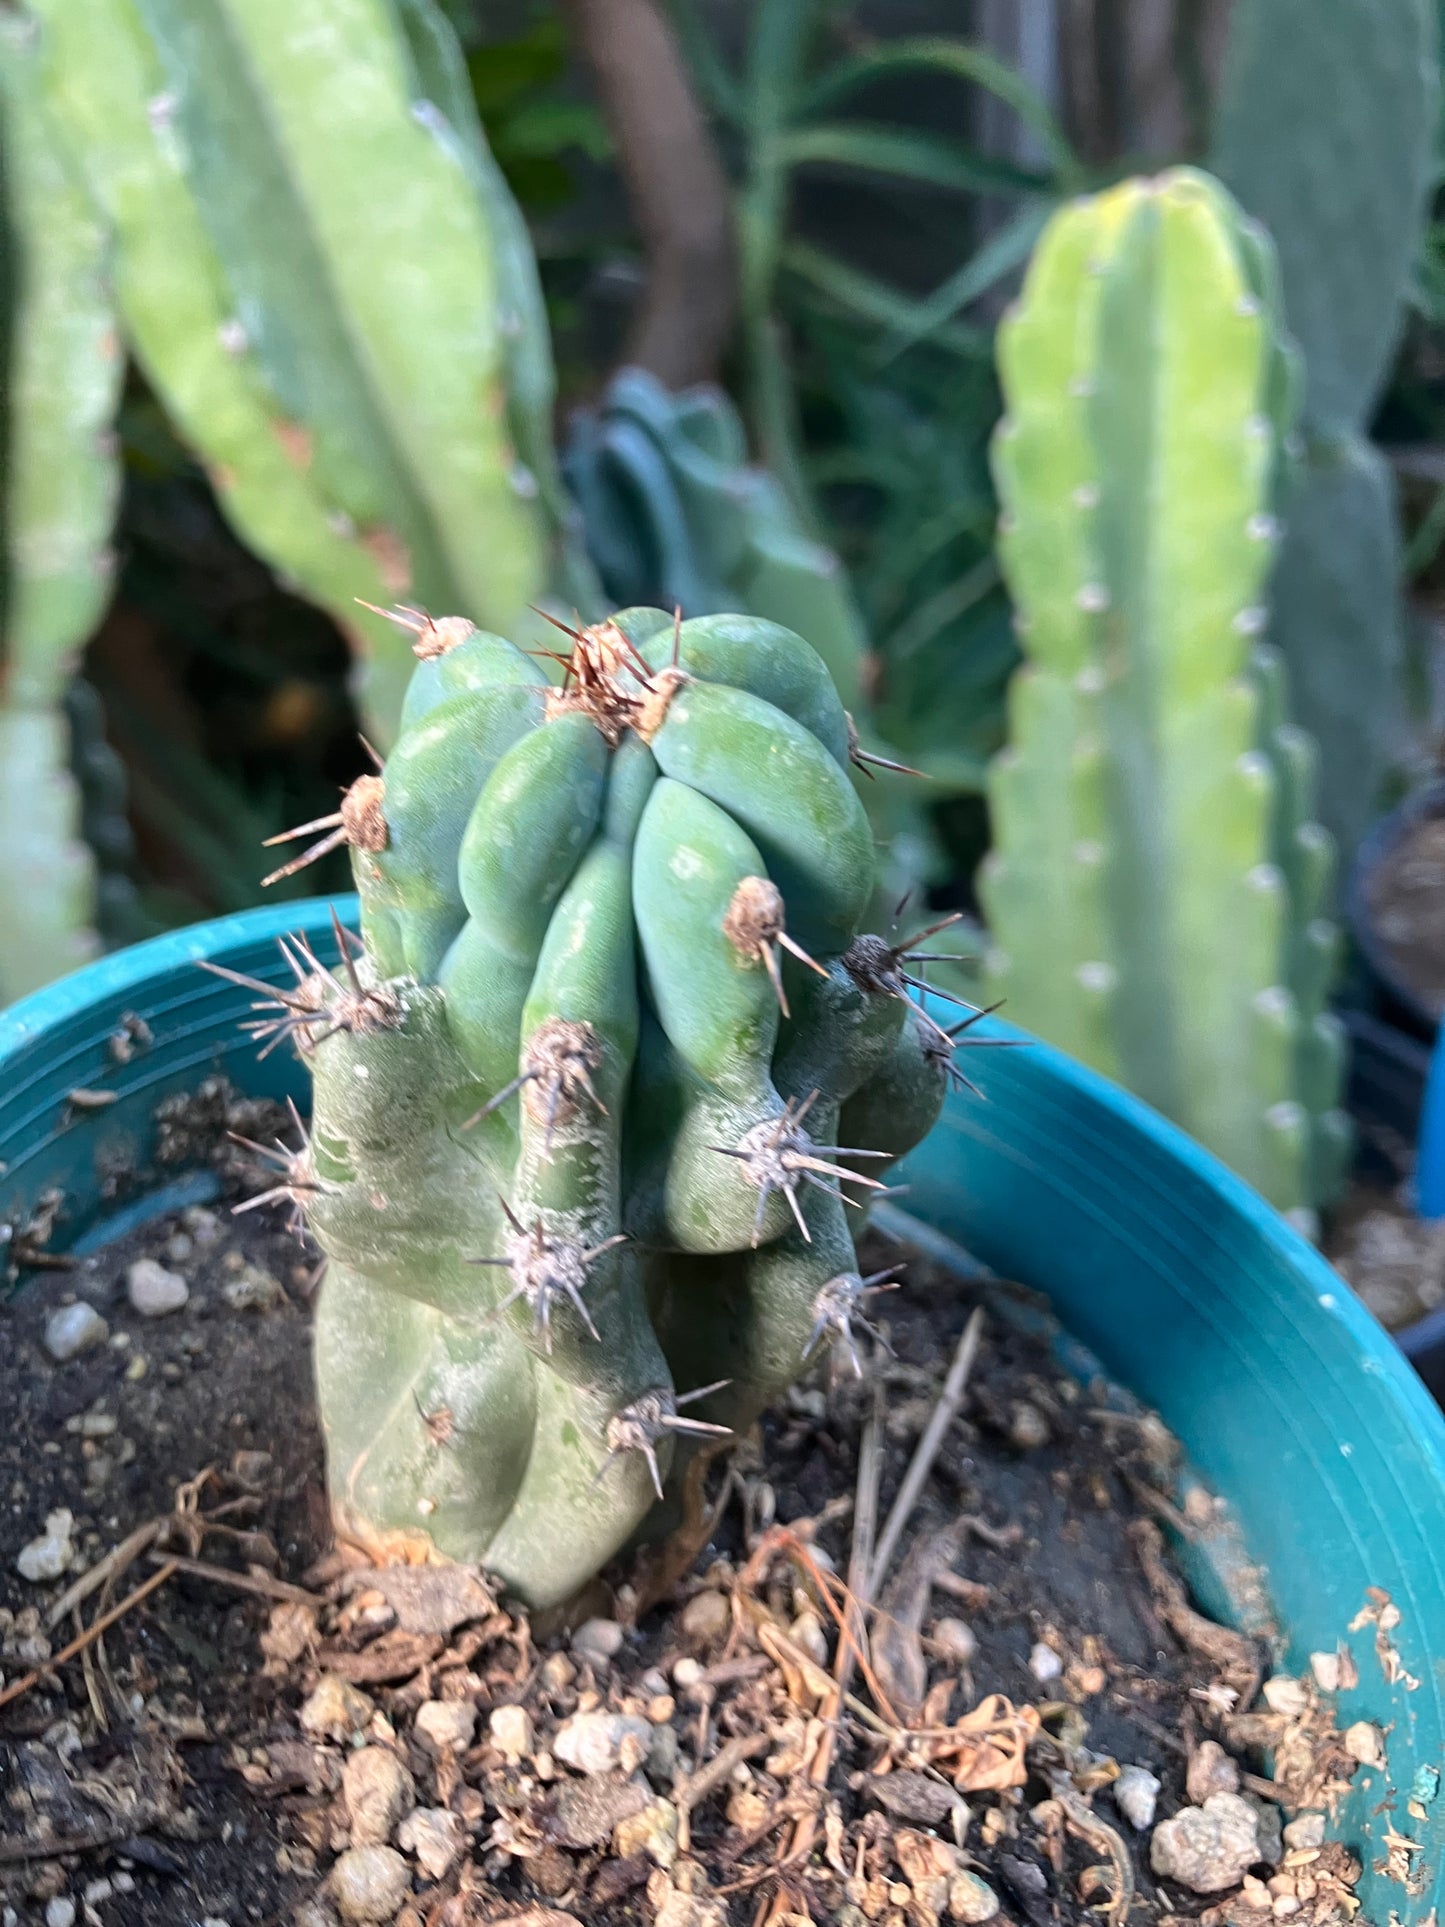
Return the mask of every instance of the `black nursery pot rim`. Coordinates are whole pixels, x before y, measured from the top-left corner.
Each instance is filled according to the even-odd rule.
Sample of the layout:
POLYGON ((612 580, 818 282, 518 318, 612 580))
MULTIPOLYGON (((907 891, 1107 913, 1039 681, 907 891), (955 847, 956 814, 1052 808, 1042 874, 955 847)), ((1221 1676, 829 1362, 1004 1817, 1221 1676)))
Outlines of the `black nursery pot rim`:
MULTIPOLYGON (((1444 1902, 1445 1800, 1418 1796, 1445 1754, 1445 1420, 1392 1342, 1317 1253, 1258 1196, 1147 1106, 1043 1044, 980 1052, 969 1068, 986 1097, 951 1096, 940 1124, 898 1173, 919 1242, 943 1255, 960 1246, 995 1274, 1047 1294, 1069 1334, 1170 1427, 1199 1475, 1223 1498, 1264 1581, 1279 1629, 1278 1663, 1297 1673, 1344 1641, 1354 1653, 1360 1682, 1338 1702, 1340 1725, 1368 1718, 1388 1733, 1388 1765, 1360 1771, 1343 1812, 1343 1836, 1358 1848, 1365 1868, 1359 1891, 1367 1916, 1413 1923, 1444 1902), (1385 1876, 1384 1831, 1390 1826, 1414 1842, 1411 1893, 1385 1876), (1400 1617, 1388 1634, 1398 1667, 1377 1643, 1370 1588, 1387 1592, 1400 1617)), ((184 1176, 116 1211, 114 1173, 149 1169, 157 1102, 219 1074, 245 1095, 307 1100, 305 1069, 285 1050, 260 1061, 238 1022, 249 1014, 253 994, 197 968, 204 959, 277 984, 287 975, 275 939, 301 931, 325 958, 334 954, 330 902, 314 898, 195 926, 102 960, 0 1014, 0 1227, 21 1228, 49 1189, 66 1193, 55 1248, 90 1247, 143 1216, 187 1201, 184 1176), (135 1054, 112 1048, 127 1016, 143 1018, 154 1040, 135 1054), (74 1102, 77 1089, 112 1100, 74 1102)), ((354 898, 335 903, 344 921, 356 917, 354 898)), ((1020 1035, 991 1020, 987 1035, 1020 1035)))

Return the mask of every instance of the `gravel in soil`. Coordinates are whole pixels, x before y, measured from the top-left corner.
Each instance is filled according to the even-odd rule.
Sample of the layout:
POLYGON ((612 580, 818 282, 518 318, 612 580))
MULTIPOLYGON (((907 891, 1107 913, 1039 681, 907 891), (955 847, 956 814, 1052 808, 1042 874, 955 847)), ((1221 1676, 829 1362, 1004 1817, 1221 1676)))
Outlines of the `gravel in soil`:
POLYGON ((1427 1010, 1437 1016, 1445 1015, 1445 816, 1423 817, 1408 827, 1395 847, 1384 856, 1369 884, 1369 907, 1375 931, 1399 977, 1414 990, 1427 1010))
MULTIPOLYGON (((310 1373, 308 1295, 317 1267, 270 1210, 233 1218, 222 1206, 160 1219, 68 1269, 39 1270, 0 1314, 0 1405, 12 1418, 0 1448, 6 1523, 0 1547, 0 1919, 154 1927, 383 1919, 417 1927, 825 1922, 929 1927, 943 1920, 1040 1926, 1200 1915, 1209 1927, 1352 1919, 1359 1860, 1328 1837, 1327 1815, 1355 1767, 1382 1743, 1374 1728, 1336 1731, 1329 1698, 1349 1655, 1320 1654, 1305 1681, 1270 1675, 1266 1648, 1199 1615, 1170 1563, 1158 1521, 1206 1527, 1212 1502, 1195 1492, 1186 1518, 1173 1511, 1175 1447, 1158 1421, 1060 1373, 1046 1342, 989 1316, 958 1407, 862 1620, 851 1603, 870 1592, 863 1542, 882 1534, 976 1303, 969 1287, 922 1264, 874 1309, 892 1352, 868 1346, 861 1377, 835 1356, 713 1472, 707 1546, 657 1605, 638 1594, 656 1565, 618 1572, 571 1631, 545 1628, 498 1603, 484 1576, 455 1569, 359 1569, 328 1548, 310 1373), (65 1645, 107 1615, 109 1628, 62 1664, 65 1645)), ((1388 1646, 1388 1600, 1372 1606, 1388 1646)))
POLYGON ((1445 1223, 1425 1221, 1416 1216, 1411 1196, 1411 1180, 1396 1186, 1355 1183, 1332 1218, 1325 1253, 1367 1307, 1389 1331, 1401 1331, 1445 1303, 1445 1223))

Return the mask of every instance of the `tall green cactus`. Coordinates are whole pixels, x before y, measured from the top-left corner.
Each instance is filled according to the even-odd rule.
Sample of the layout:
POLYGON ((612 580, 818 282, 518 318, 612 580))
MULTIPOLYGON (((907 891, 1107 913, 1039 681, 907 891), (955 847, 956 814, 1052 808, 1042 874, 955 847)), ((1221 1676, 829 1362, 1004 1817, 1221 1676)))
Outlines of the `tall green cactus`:
POLYGON ((1319 742, 1331 778, 1320 803, 1324 819, 1348 854, 1356 847, 1398 748, 1402 715, 1401 554, 1394 485, 1387 466, 1365 437, 1400 333, 1434 174, 1439 84, 1438 0, 1236 0, 1216 113, 1211 166, 1247 211, 1267 227, 1279 252, 1286 322, 1303 352, 1306 374, 1304 469, 1292 494, 1271 599, 1271 635, 1287 659, 1299 715, 1319 742))
POLYGON ((64 160, 38 92, 35 33, 18 15, 0 14, 0 139, 4 175, 6 370, 0 493, 3 641, 0 645, 0 904, 0 1004, 83 962, 92 947, 93 866, 80 835, 80 797, 69 771, 69 734, 61 704, 74 659, 103 610, 111 579, 108 539, 119 473, 108 433, 124 366, 108 287, 106 236, 64 160))
POLYGON ((1257 649, 1276 530, 1275 475, 1296 402, 1295 363, 1281 332, 1273 261, 1266 238, 1206 175, 1182 170, 1074 203, 1050 222, 998 344, 1005 408, 993 451, 1003 513, 999 548, 1027 661, 1010 690, 1010 744, 989 773, 995 847, 981 880, 994 946, 986 968, 1013 1016, 1132 1088, 1189 1129, 1285 1210, 1308 1210, 1334 1187, 1347 1131, 1336 1104, 1343 1058, 1336 1023, 1323 1009, 1334 938, 1324 920, 1332 861, 1329 836, 1309 820, 1314 788, 1311 745, 1281 720, 1281 668, 1257 649))
POLYGON ((381 735, 395 728, 409 663, 391 625, 364 604, 460 606, 495 626, 511 626, 543 589, 551 477, 520 462, 515 444, 547 404, 548 356, 501 181, 485 176, 485 145, 468 97, 447 83, 447 27, 426 0, 245 0, 31 0, 44 34, 46 100, 115 237, 118 300, 129 343, 177 426, 203 460, 223 507, 244 538, 288 580, 330 610, 364 655, 363 694, 381 735))
POLYGON ((821 657, 790 630, 742 616, 680 622, 636 609, 574 636, 560 684, 509 643, 457 621, 413 625, 418 656, 401 735, 380 776, 358 780, 335 827, 352 847, 365 947, 328 972, 293 950, 296 981, 258 1031, 297 1037, 315 1080, 311 1144, 281 1156, 276 1190, 300 1203, 330 1262, 319 1305, 315 1354, 337 1528, 381 1554, 480 1560, 533 1605, 566 1599, 635 1532, 695 1441, 747 1427, 830 1330, 847 1335, 873 1285, 858 1272, 847 1209, 934 1122, 952 1066, 953 1039, 908 999, 910 947, 857 933, 873 887, 873 837, 849 776, 849 723, 821 657))

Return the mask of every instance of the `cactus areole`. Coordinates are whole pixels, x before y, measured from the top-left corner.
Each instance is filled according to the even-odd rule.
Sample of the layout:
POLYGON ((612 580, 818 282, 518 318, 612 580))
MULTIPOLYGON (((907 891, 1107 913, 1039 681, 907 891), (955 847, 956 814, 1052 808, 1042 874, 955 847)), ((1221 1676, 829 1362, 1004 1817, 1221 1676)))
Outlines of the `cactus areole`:
POLYGON ((292 945, 295 982, 254 1028, 296 1041, 314 1074, 313 1132, 266 1195, 293 1197, 329 1259, 316 1320, 316 1361, 336 1530, 382 1559, 479 1561, 533 1606, 565 1601, 632 1536, 688 1463, 748 1426, 832 1333, 848 1341, 881 1277, 860 1276, 850 1221, 887 1164, 924 1136, 940 1110, 958 1031, 939 1028, 909 997, 918 951, 857 929, 874 884, 874 842, 850 776, 850 723, 821 659, 803 639, 769 621, 725 615, 678 623, 658 610, 632 610, 569 636, 550 671, 496 635, 408 614, 418 658, 398 742, 378 775, 358 780, 337 817, 309 827, 350 844, 363 924, 333 971, 292 945))

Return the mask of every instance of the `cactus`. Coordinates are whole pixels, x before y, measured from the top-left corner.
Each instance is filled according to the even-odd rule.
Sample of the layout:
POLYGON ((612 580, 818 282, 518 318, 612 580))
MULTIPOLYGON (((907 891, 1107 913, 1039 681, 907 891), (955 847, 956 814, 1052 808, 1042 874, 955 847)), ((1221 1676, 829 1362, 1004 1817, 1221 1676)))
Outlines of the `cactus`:
POLYGON ((3 102, 7 371, 3 458, 3 647, 0 651, 0 900, 9 910, 0 927, 0 1004, 83 962, 93 947, 94 872, 80 832, 80 795, 69 769, 69 733, 61 704, 74 658, 105 605, 111 578, 108 542, 119 468, 107 436, 123 369, 107 281, 106 239, 80 184, 71 177, 36 89, 34 32, 18 16, 0 15, 0 98, 3 102))
POLYGON ((1404 702, 1400 538, 1392 477, 1365 437, 1399 336, 1435 174, 1434 146, 1439 86, 1436 0, 1236 0, 1216 111, 1211 166, 1245 209, 1269 229, 1279 253, 1286 322, 1304 354, 1306 373, 1304 470, 1292 494, 1272 596, 1272 634, 1288 662, 1298 712, 1319 743, 1331 777, 1320 806, 1343 850, 1352 852, 1370 818, 1399 743, 1404 702))
POLYGON ((873 838, 849 776, 849 722, 820 656, 796 635, 764 620, 722 615, 676 623, 658 610, 633 610, 572 635, 559 684, 511 644, 461 621, 411 622, 418 657, 400 737, 380 774, 355 783, 337 817, 307 828, 350 844, 361 905, 361 949, 344 943, 334 971, 291 949, 296 981, 256 1023, 259 1036, 296 1038, 314 1076, 311 1142, 279 1153, 275 1196, 298 1201, 330 1261, 315 1326, 317 1374, 337 1530, 379 1555, 481 1561, 533 1606, 566 1600, 632 1536, 692 1455, 749 1424, 831 1332, 847 1338, 878 1279, 860 1277, 847 1216, 887 1163, 927 1132, 951 1075, 954 1038, 911 1001, 918 951, 857 932, 874 880, 873 838))
POLYGON ((515 441, 544 405, 548 357, 496 179, 481 191, 482 135, 458 89, 442 104, 426 98, 419 71, 441 92, 448 29, 423 0, 405 0, 406 26, 386 0, 166 0, 32 0, 44 34, 46 102, 115 237, 119 306, 129 343, 180 432, 203 460, 221 505, 246 541, 288 581, 326 607, 359 648, 372 729, 390 740, 411 661, 379 609, 399 596, 432 606, 462 606, 494 626, 511 626, 544 587, 547 525, 540 478, 516 458, 515 441), (530 354, 531 387, 509 402, 505 382, 530 354))
MULTIPOLYGON (((942 880, 948 866, 925 804, 948 790, 943 770, 926 762, 931 788, 921 794, 909 768, 878 732, 869 697, 879 672, 850 584, 837 556, 806 534, 779 483, 748 459, 746 430, 723 391, 700 385, 675 396, 644 370, 628 367, 613 378, 598 410, 575 416, 563 470, 584 512, 588 542, 605 590, 619 603, 660 603, 694 617, 736 608, 807 635, 825 663, 867 749, 865 801, 883 854, 879 879, 879 911, 942 880)), ((943 941, 971 955, 956 929, 943 941)))
POLYGON ((1334 936, 1323 916, 1331 879, 1331 840, 1309 817, 1314 787, 1312 745, 1283 719, 1282 667, 1257 647, 1277 525, 1272 505, 1297 392, 1296 360, 1283 338, 1268 240, 1206 175, 1180 170, 1074 203, 1050 223, 998 345, 1006 412, 995 436, 994 467, 1001 500, 1000 553, 1027 662, 1010 689, 1010 745, 989 772, 995 847, 980 881, 993 939, 987 975, 1016 1018, 1132 1088, 1189 1129, 1283 1209, 1306 1213, 1334 1188, 1348 1131, 1336 1107, 1343 1059, 1337 1024, 1323 1009, 1334 936))

